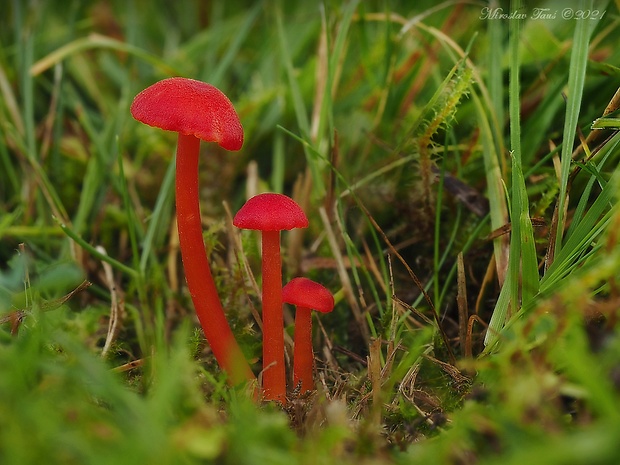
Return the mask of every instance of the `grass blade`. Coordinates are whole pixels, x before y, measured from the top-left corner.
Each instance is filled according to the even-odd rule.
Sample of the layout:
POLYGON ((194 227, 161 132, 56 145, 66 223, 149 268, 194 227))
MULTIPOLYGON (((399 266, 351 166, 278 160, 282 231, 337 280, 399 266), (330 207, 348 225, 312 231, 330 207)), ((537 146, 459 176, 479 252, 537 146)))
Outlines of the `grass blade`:
MULTIPOLYGON (((567 201, 569 177, 571 165, 573 145, 575 138, 582 99, 588 59, 590 34, 597 22, 596 20, 580 20, 576 22, 569 69, 567 104, 562 143, 561 158, 560 190, 558 200, 558 224, 555 237, 550 238, 555 243, 550 246, 554 252, 552 260, 556 257, 561 250, 564 232, 565 216, 565 205, 567 201)), ((579 0, 578 9, 585 11, 590 11, 594 8, 592 0, 579 0)))

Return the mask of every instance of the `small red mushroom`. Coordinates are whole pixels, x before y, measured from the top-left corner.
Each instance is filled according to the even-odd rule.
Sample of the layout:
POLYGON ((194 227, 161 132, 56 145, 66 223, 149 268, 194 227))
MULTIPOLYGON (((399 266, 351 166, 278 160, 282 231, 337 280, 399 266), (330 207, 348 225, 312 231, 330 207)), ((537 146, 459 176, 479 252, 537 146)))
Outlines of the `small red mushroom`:
POLYGON ((221 368, 227 372, 231 384, 236 385, 245 381, 254 381, 255 377, 234 337, 225 315, 211 272, 203 240, 198 185, 198 169, 200 140, 215 142, 225 149, 236 151, 243 146, 243 129, 232 103, 222 92, 210 84, 186 78, 176 77, 160 81, 145 89, 136 96, 131 106, 131 112, 134 118, 148 125, 179 133, 176 158, 176 205, 180 248, 187 282, 194 306, 206 338, 221 368))
POLYGON ((272 193, 263 193, 250 198, 234 217, 233 223, 237 228, 256 230, 262 231, 262 274, 263 362, 264 366, 263 379, 263 392, 265 400, 275 400, 286 403, 286 382, 284 358, 284 346, 282 300, 282 278, 280 244, 280 231, 308 227, 308 219, 298 204, 286 195, 272 193))
POLYGON ((334 299, 331 293, 322 285, 304 277, 293 278, 282 290, 283 302, 297 306, 295 321, 293 373, 295 387, 300 386, 301 393, 314 389, 313 371, 314 361, 312 342, 312 318, 311 313, 312 309, 324 313, 332 312, 334 305, 334 299))

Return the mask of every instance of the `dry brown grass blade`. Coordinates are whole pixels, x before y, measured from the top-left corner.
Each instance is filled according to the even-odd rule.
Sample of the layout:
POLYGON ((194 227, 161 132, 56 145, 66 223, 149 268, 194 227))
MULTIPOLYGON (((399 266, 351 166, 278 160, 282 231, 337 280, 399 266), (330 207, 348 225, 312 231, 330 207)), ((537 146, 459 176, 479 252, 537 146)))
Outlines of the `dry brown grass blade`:
MULTIPOLYGON (((493 240, 499 237, 510 233, 512 229, 512 223, 508 223, 496 229, 490 233, 485 237, 485 240, 493 240)), ((544 218, 536 217, 532 217, 531 219, 532 227, 537 228, 545 227, 548 224, 544 218)))
POLYGON ((316 57, 315 86, 315 91, 311 121, 310 136, 311 140, 316 143, 319 136, 319 130, 321 119, 321 112, 327 87, 327 78, 329 74, 329 58, 327 32, 327 26, 324 15, 321 22, 321 30, 316 57))
MULTIPOLYGON (((549 232, 549 241, 546 253, 545 252, 544 269, 544 274, 549 269, 553 262, 555 255, 556 245, 556 241, 558 225, 559 200, 556 200, 549 232)), ((565 205, 569 204, 565 201, 565 205)))
MULTIPOLYGON (((291 274, 295 276, 300 274, 301 270, 303 250, 303 240, 306 229, 295 228, 287 232, 286 239, 287 250, 286 259, 286 264, 291 274)), ((300 206, 304 212, 308 212, 311 206, 310 202, 312 186, 312 174, 308 168, 304 174, 299 176, 295 183, 293 188, 292 197, 300 206)))
POLYGON ((496 267, 496 260, 492 257, 491 257, 481 284, 480 286, 480 290, 477 297, 474 310, 476 315, 480 314, 480 308, 484 297, 485 291, 487 287, 493 280, 493 276, 495 275, 496 267))
POLYGON ((23 319, 26 315, 26 310, 17 310, 8 313, 1 317, 0 318, 0 324, 4 324, 10 322, 11 324, 11 335, 16 335, 19 325, 23 319))
MULTIPOLYGON (((581 142, 575 149, 572 154, 573 160, 577 160, 582 152, 588 153, 585 149, 589 146, 594 146, 610 131, 606 131, 598 129, 593 129, 584 140, 580 131, 579 132, 581 142)), ((601 117, 605 117, 614 112, 620 108, 620 88, 618 88, 603 112, 601 117)), ((600 144, 601 147, 604 144, 600 144)))
POLYGON ((0 94, 2 94, 6 108, 11 117, 12 122, 18 133, 21 135, 25 135, 25 127, 19 104, 17 103, 17 99, 7 76, 2 66, 0 66, 0 94))
POLYGON ((381 420, 382 406, 382 379, 381 356, 381 339, 372 339, 369 345, 368 368, 368 376, 371 382, 372 404, 371 416, 374 424, 380 424, 381 420))
POLYGON ((603 113, 603 117, 607 116, 620 108, 620 87, 619 87, 612 98, 610 102, 605 109, 603 113))
MULTIPOLYGON (((58 308, 69 300, 78 293, 92 285, 90 281, 85 280, 74 289, 62 297, 61 298, 42 302, 39 307, 43 311, 50 311, 58 308)), ((16 334, 19 325, 29 311, 25 309, 19 309, 8 313, 1 317, 0 318, 0 324, 4 324, 11 321, 12 327, 12 334, 16 334)))
POLYGON ((167 337, 170 335, 178 309, 178 302, 175 297, 180 289, 179 280, 178 261, 179 249, 180 251, 177 223, 177 216, 174 214, 170 225, 168 238, 168 248, 166 258, 166 274, 171 292, 166 301, 166 315, 165 328, 167 337))
POLYGON ((382 369, 382 380, 386 381, 390 378, 394 364, 394 361, 396 357, 397 350, 399 350, 400 345, 395 343, 392 339, 387 342, 387 357, 384 365, 382 369))
POLYGON ((138 368, 144 365, 144 359, 137 359, 139 360, 134 360, 119 366, 112 368, 112 371, 115 372, 120 373, 129 371, 133 369, 138 368))
POLYGON ((333 347, 333 351, 344 355, 350 359, 364 366, 367 366, 367 358, 361 355, 354 352, 343 346, 335 345, 333 347))
POLYGON ((47 311, 55 309, 64 304, 72 298, 78 293, 86 289, 93 284, 85 279, 83 282, 70 292, 64 296, 58 299, 53 300, 42 304, 41 308, 47 311))
POLYGON ((471 315, 468 321, 467 328, 467 334, 465 348, 465 358, 471 358, 473 350, 472 347, 472 340, 473 326, 476 321, 483 326, 488 329, 488 324, 481 319, 478 315, 471 315))
MULTIPOLYGON (((106 357, 119 331, 119 327, 123 313, 124 303, 124 299, 119 297, 119 290, 116 283, 111 265, 103 260, 101 263, 103 268, 104 280, 109 290, 111 299, 110 306, 110 314, 106 339, 101 354, 102 357, 106 357)), ((107 255, 105 248, 101 246, 97 246, 96 248, 102 255, 107 255)))
POLYGON ((325 198, 324 203, 329 219, 332 220, 334 216, 335 197, 336 181, 336 173, 339 168, 340 159, 339 144, 339 136, 337 130, 334 130, 334 144, 330 152, 330 165, 332 169, 329 172, 329 182, 327 187, 328 189, 325 198))
POLYGON ((461 251, 457 257, 457 299, 459 331, 459 342, 462 354, 465 355, 466 350, 465 350, 467 335, 468 308, 467 297, 466 282, 464 266, 463 254, 461 251))
MULTIPOLYGON (((418 310, 400 299, 393 294, 392 299, 394 303, 401 306, 417 316, 427 324, 429 325, 433 325, 434 321, 418 310)), ((418 326, 422 327, 416 320, 410 319, 412 321, 418 326)))
POLYGON ((169 231, 168 251, 166 268, 167 270, 168 280, 170 288, 175 294, 179 291, 178 268, 178 257, 180 245, 179 244, 179 240, 176 214, 173 215, 171 225, 169 231))
POLYGON ((388 290, 385 283, 380 271, 376 263, 368 245, 366 241, 362 239, 362 244, 364 249, 364 253, 366 257, 365 264, 369 269, 375 278, 377 283, 387 295, 388 290))
POLYGON ((54 81, 49 105, 49 109, 43 123, 43 132, 40 149, 40 159, 43 163, 46 159, 52 143, 54 126, 57 115, 59 114, 58 107, 62 75, 62 67, 57 65, 54 69, 54 81))

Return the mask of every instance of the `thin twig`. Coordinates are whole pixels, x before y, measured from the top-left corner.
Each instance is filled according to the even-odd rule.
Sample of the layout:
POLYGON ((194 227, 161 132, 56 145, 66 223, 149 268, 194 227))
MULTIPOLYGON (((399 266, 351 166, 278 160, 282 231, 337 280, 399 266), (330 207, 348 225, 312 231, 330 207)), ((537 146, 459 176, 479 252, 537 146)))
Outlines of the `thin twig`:
POLYGON ((326 211, 324 207, 320 207, 319 211, 331 250, 337 264, 337 269, 343 288, 344 293, 353 313, 353 315, 360 328, 361 334, 366 342, 370 342, 370 337, 369 332, 364 320, 360 306, 355 297, 352 284, 344 264, 344 260, 335 235, 326 211))
POLYGON ((408 273, 424 297, 430 308, 438 330, 446 348, 451 364, 457 363, 447 336, 441 325, 438 314, 430 297, 424 288, 422 283, 403 257, 395 248, 385 233, 376 222, 370 213, 362 203, 358 202, 358 206, 363 210, 366 216, 379 234, 380 234, 390 250, 396 256, 406 269, 408 273))

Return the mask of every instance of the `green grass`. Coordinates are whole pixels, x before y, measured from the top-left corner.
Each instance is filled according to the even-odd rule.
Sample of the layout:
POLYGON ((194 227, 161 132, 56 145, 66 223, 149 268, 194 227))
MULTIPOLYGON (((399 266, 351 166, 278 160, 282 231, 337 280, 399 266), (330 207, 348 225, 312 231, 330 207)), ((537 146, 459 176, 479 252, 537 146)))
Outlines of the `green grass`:
MULTIPOLYGON (((620 462, 620 335, 617 322, 620 297, 618 78, 620 18, 616 1, 538 2, 556 17, 534 20, 532 6, 518 0, 492 3, 379 1, 218 1, 6 1, 0 30, 0 464, 59 463, 195 464, 490 463, 611 464, 620 462), (242 389, 229 389, 199 329, 184 281, 174 220, 174 135, 133 121, 128 108, 136 93, 156 81, 176 74, 216 84, 233 101, 245 128, 245 145, 239 153, 225 153, 213 144, 203 144, 200 181, 205 243, 230 324, 257 375, 260 371, 260 254, 256 234, 234 230, 229 219, 250 195, 263 191, 282 192, 295 198, 309 215, 310 227, 299 234, 283 233, 284 279, 303 274, 324 284, 337 298, 334 312, 315 321, 316 393, 292 397, 287 407, 253 404, 242 389), (508 12, 525 11, 527 19, 484 19, 486 6, 508 12), (569 13, 590 15, 589 19, 562 19, 569 13)), ((285 310, 287 350, 292 354, 293 308, 285 310)))

